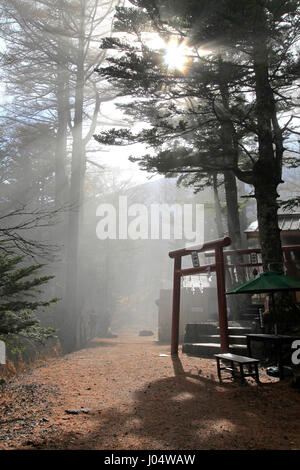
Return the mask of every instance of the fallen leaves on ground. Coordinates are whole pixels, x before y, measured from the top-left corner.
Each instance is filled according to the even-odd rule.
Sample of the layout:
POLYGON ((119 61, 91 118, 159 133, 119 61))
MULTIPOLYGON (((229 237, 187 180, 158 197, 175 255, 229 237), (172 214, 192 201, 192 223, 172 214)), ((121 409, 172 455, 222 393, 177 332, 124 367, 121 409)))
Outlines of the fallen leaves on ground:
POLYGON ((247 379, 247 386, 227 379, 221 385, 217 378, 215 360, 203 359, 180 354, 178 358, 172 358, 169 353, 169 346, 160 344, 152 337, 140 337, 136 335, 121 335, 117 338, 92 340, 86 348, 65 356, 49 360, 45 364, 9 381, 0 394, 0 449, 79 449, 122 450, 157 449, 161 450, 218 449, 300 449, 300 395, 290 388, 288 380, 280 381, 269 377, 261 370, 262 385, 257 386, 253 379, 247 379))

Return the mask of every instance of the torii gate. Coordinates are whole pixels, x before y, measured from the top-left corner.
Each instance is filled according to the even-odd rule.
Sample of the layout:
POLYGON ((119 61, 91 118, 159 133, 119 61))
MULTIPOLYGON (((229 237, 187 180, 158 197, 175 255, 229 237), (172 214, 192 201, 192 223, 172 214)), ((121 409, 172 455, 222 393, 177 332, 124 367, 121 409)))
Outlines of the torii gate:
POLYGON ((225 274, 223 248, 231 244, 231 239, 228 237, 211 241, 203 244, 202 246, 196 246, 177 250, 169 252, 169 256, 174 259, 173 290, 172 321, 171 348, 171 355, 178 355, 179 333, 180 303, 181 277, 184 276, 207 272, 216 272, 217 283, 218 301, 219 324, 220 330, 220 344, 222 352, 229 352, 229 347, 228 328, 226 299, 225 294, 225 274), (215 264, 210 264, 186 269, 182 269, 182 257, 189 255, 193 252, 203 252, 214 248, 215 260, 215 264))
MULTIPOLYGON (((240 254, 261 253, 261 248, 255 248, 235 250, 227 250, 223 253, 223 248, 231 245, 231 240, 228 236, 224 238, 215 240, 202 244, 204 245, 180 249, 169 252, 169 256, 174 259, 173 290, 172 321, 171 348, 171 355, 178 355, 179 335, 180 301, 181 279, 182 276, 198 274, 199 273, 216 272, 217 284, 218 306, 218 311, 220 334, 220 346, 221 352, 229 352, 229 342, 227 312, 227 308, 225 292, 225 267, 229 268, 237 266, 242 267, 247 267, 262 266, 262 262, 254 265, 251 263, 245 263, 234 265, 229 265, 224 263, 224 256, 229 256, 233 254, 240 254), (215 263, 192 268, 182 269, 181 264, 181 260, 183 256, 191 255, 192 252, 205 252, 208 250, 215 250, 204 254, 209 257, 215 256, 215 263)), ((300 245, 289 245, 282 247, 284 255, 287 274, 295 276, 295 262, 291 256, 291 251, 300 251, 300 245)))

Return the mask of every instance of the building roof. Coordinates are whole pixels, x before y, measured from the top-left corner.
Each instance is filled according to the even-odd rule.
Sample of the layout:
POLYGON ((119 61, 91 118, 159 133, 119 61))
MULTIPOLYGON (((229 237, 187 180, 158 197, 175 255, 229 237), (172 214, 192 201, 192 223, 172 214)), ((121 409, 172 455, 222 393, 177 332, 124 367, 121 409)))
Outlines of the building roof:
MULTIPOLYGON (((299 232, 300 235, 300 213, 291 212, 289 213, 279 213, 278 216, 279 227, 282 232, 299 232)), ((249 225, 245 231, 248 237, 249 236, 255 236, 258 232, 258 221, 256 220, 249 225)))

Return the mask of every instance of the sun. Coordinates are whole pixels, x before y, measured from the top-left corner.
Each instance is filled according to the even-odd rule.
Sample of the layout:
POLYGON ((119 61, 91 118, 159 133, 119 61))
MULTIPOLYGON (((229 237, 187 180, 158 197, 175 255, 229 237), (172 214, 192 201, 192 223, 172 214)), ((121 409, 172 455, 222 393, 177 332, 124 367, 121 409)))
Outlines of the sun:
POLYGON ((184 41, 180 43, 177 39, 172 39, 167 43, 164 57, 164 61, 168 68, 175 70, 184 71, 188 61, 188 49, 184 41))
POLYGON ((151 49, 160 51, 163 55, 162 54, 162 59, 164 63, 169 69, 184 72, 188 64, 192 59, 193 55, 192 50, 187 44, 186 40, 180 40, 175 37, 171 37, 167 42, 156 33, 150 33, 146 32, 148 33, 143 33, 143 39, 148 47, 151 49))

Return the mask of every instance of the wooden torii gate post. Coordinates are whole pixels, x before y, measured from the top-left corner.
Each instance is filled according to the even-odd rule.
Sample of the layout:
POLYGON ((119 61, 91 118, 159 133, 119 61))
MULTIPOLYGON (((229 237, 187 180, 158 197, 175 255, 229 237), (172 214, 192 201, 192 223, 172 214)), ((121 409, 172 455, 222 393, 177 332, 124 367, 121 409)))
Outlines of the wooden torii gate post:
POLYGON ((226 238, 211 241, 203 244, 203 245, 180 249, 169 252, 169 256, 174 259, 173 288, 172 319, 171 350, 171 355, 178 355, 179 336, 180 302, 181 277, 188 275, 211 272, 216 272, 218 301, 218 310, 220 334, 220 344, 221 352, 229 352, 229 346, 227 312, 225 292, 225 273, 223 252, 223 248, 230 245, 231 241, 229 237, 224 237, 226 238), (202 252, 214 249, 215 257, 215 264, 211 264, 187 269, 182 269, 182 257, 189 255, 193 252, 202 252))

